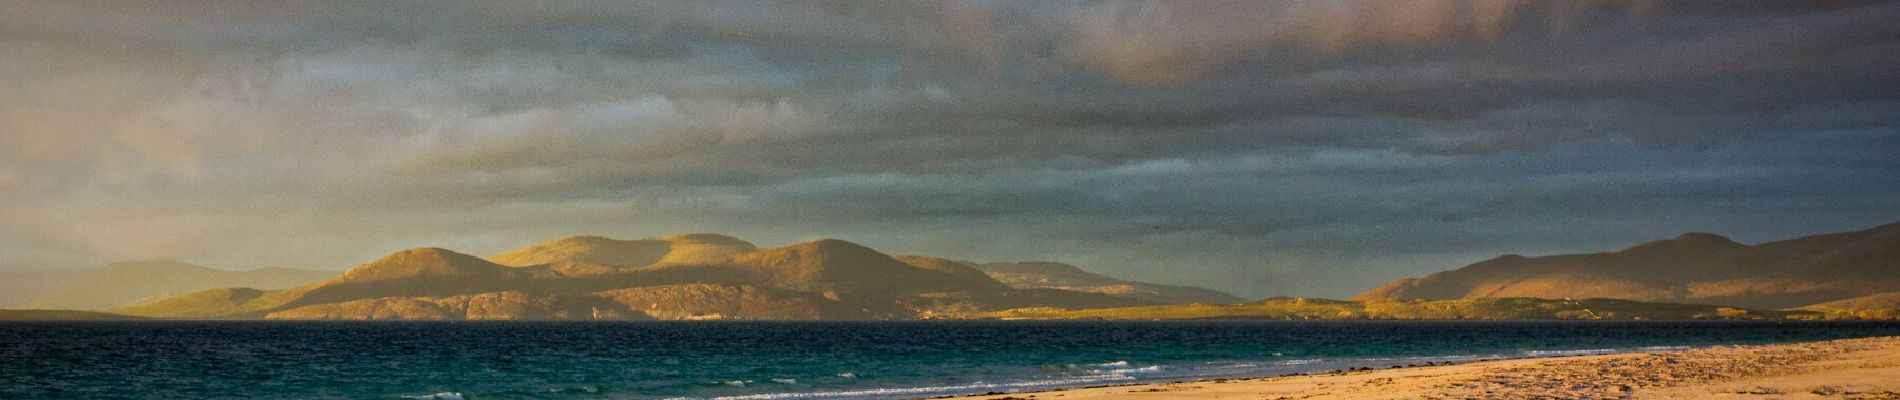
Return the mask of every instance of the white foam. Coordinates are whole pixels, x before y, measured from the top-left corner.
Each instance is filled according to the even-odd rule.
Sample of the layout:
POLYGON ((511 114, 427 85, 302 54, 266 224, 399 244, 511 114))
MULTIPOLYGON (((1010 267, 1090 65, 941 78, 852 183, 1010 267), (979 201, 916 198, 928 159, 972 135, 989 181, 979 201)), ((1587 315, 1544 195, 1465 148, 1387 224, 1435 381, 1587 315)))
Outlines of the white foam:
POLYGON ((1091 372, 1110 374, 1143 373, 1153 373, 1162 371, 1162 367, 1158 365, 1150 365, 1150 366, 1131 368, 1119 368, 1100 370, 1092 370, 1091 372))
POLYGON ((1163 368, 1158 365, 1151 365, 1140 367, 1131 367, 1130 362, 1125 361, 1119 361, 1094 365, 1096 368, 1085 370, 1089 373, 1103 375, 1116 375, 1136 373, 1141 374, 1148 374, 1160 372, 1163 368))
POLYGON ((863 397, 889 397, 994 391, 1024 390, 1097 384, 1108 382, 1133 380, 1134 378, 1123 376, 1102 376, 1098 377, 1037 380, 1002 383, 975 382, 971 384, 898 388, 878 388, 824 392, 778 393, 716 397, 715 400, 763 400, 796 399, 850 398, 863 397))
POLYGON ((443 392, 425 395, 416 395, 400 396, 407 399, 428 400, 465 400, 464 396, 458 392, 443 392))
MULTIPOLYGON (((1243 376, 1257 375, 1264 371, 1278 370, 1311 363, 1334 362, 1354 362, 1359 360, 1337 360, 1305 359, 1266 363, 1234 362, 1192 367, 1135 364, 1125 360, 1081 366, 1071 364, 1071 368, 1084 367, 1072 374, 1020 381, 998 382, 986 382, 933 386, 901 387, 809 392, 752 394, 713 398, 719 400, 755 400, 917 397, 995 392, 1014 392, 1115 383, 1127 383, 1176 379, 1196 379, 1210 377, 1243 376)), ((847 371, 838 375, 856 377, 847 371)))
MULTIPOLYGON (((990 392, 1017 392, 1109 384, 1151 382, 1178 380, 1249 377, 1356 367, 1380 367, 1435 362, 1471 361, 1527 357, 1611 354, 1627 351, 1623 349, 1572 349, 1568 350, 1527 350, 1515 353, 1396 357, 1322 358, 1242 362, 1210 362, 1191 365, 1142 365, 1123 360, 1096 364, 1067 364, 1071 372, 1035 379, 1001 382, 979 382, 930 386, 874 388, 811 392, 749 394, 714 398, 720 400, 844 399, 922 397, 971 394, 990 392)), ((1634 349, 1642 351, 1673 350, 1691 348, 1686 346, 1654 346, 1634 349)), ((836 376, 854 379, 858 377, 853 372, 841 372, 836 376)), ((774 379, 774 382, 793 384, 774 379)))
POLYGON ((772 378, 771 381, 782 384, 789 385, 797 385, 797 380, 792 378, 772 378))
POLYGON ((1580 349, 1578 350, 1533 350, 1524 352, 1529 356, 1536 357, 1571 356, 1608 354, 1617 353, 1617 349, 1580 349))

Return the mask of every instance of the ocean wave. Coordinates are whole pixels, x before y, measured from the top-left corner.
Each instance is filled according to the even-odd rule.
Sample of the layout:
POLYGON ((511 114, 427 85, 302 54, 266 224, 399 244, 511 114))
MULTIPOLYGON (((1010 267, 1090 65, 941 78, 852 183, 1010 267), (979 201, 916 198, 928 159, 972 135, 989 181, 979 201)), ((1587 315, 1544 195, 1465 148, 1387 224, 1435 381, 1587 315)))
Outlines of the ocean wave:
POLYGON ((1163 367, 1159 365, 1150 365, 1138 367, 1132 367, 1128 361, 1123 360, 1115 362, 1096 364, 1090 369, 1085 370, 1089 373, 1094 374, 1116 375, 1119 374, 1143 374, 1160 372, 1163 367))
POLYGON ((1525 351, 1525 354, 1534 357, 1576 356, 1610 354, 1621 352, 1619 349, 1588 349, 1566 350, 1533 350, 1525 351))
POLYGON ((1694 348, 1696 346, 1648 346, 1646 347, 1640 347, 1635 350, 1640 352, 1657 351, 1671 351, 1686 350, 1694 348))
POLYGON ((585 393, 589 394, 598 393, 601 391, 600 387, 591 385, 581 385, 583 386, 567 387, 552 387, 545 390, 549 393, 585 393))
POLYGON ((994 391, 1014 391, 1042 389, 1097 384, 1114 381, 1128 381, 1134 378, 1105 376, 1096 378, 1081 378, 1034 380, 1000 383, 992 383, 978 382, 969 384, 896 388, 879 388, 818 392, 776 393, 715 397, 714 400, 760 400, 877 397, 953 394, 994 391))
POLYGON ((1125 360, 1093 364, 1070 364, 1071 372, 1061 375, 1004 382, 976 382, 965 384, 872 388, 809 392, 794 392, 739 395, 711 398, 717 400, 843 399, 859 398, 916 397, 959 395, 992 392, 1017 392, 1108 384, 1138 383, 1190 379, 1204 379, 1259 376, 1307 371, 1338 367, 1388 363, 1401 365, 1407 362, 1444 361, 1481 356, 1435 356, 1431 357, 1322 359, 1318 358, 1257 362, 1228 361, 1185 365, 1141 365, 1125 360))
POLYGON ((465 400, 465 398, 460 392, 443 392, 424 395, 408 395, 402 396, 400 397, 406 399, 427 400, 465 400))
POLYGON ((1115 369, 1127 368, 1130 364, 1129 361, 1123 360, 1091 364, 1067 364, 1053 367, 1060 370, 1092 370, 1115 369))
MULTIPOLYGON (((1061 373, 1016 381, 901 387, 889 387, 807 392, 764 393, 711 398, 717 400, 843 399, 947 396, 999 392, 1008 393, 1109 384, 1124 384, 1209 379, 1270 376, 1356 368, 1377 368, 1446 362, 1463 362, 1528 357, 1544 357, 1607 354, 1635 351, 1675 350, 1693 348, 1689 346, 1656 346, 1652 347, 1621 349, 1586 349, 1526 350, 1513 353, 1437 355, 1423 356, 1323 358, 1306 358, 1282 360, 1236 361, 1219 361, 1190 364, 1144 365, 1125 360, 1091 364, 1067 364, 1061 373)), ((855 374, 844 372, 839 377, 855 378, 855 374)))

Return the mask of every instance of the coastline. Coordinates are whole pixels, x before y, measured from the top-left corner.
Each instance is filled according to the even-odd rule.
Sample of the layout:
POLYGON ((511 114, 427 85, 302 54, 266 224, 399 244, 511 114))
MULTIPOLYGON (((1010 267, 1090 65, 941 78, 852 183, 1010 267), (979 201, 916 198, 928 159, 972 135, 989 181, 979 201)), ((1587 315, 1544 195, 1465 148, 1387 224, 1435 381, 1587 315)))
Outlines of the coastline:
POLYGON ((963 396, 957 398, 984 400, 1062 399, 1067 400, 1117 399, 1344 399, 1489 398, 1663 398, 1900 399, 1900 336, 1776 344, 1708 347, 1592 355, 1531 357, 1419 366, 1406 366, 1236 379, 1212 379, 963 396))

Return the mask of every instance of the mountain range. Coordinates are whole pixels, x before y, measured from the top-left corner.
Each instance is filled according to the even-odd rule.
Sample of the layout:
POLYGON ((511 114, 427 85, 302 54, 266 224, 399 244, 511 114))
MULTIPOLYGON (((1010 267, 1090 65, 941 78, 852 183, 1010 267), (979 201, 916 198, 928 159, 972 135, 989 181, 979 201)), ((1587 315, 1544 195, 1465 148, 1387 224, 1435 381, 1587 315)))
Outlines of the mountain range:
POLYGON ((1054 262, 1011 262, 975 264, 976 268, 993 278, 1015 288, 1044 288, 1106 294, 1122 297, 1146 300, 1163 304, 1203 303, 1208 304, 1229 304, 1243 302, 1247 300, 1226 293, 1197 287, 1165 285, 1128 281, 1085 271, 1073 265, 1054 262))
POLYGON ((15 269, 13 270, 0 270, 0 307, 9 309, 25 307, 34 302, 47 293, 76 279, 88 271, 76 270, 45 270, 15 269))
POLYGON ((1691 319, 1806 320, 1840 318, 1822 312, 1806 310, 1758 310, 1707 305, 1648 302, 1601 298, 1589 299, 1487 298, 1447 300, 1359 301, 1295 298, 1272 298, 1255 302, 1235 304, 1197 304, 1086 309, 1030 308, 1007 310, 989 313, 983 316, 1004 319, 1086 319, 1109 320, 1214 319, 1379 320, 1435 320, 1458 319, 1510 320, 1686 320, 1691 319))
POLYGON ((1011 272, 1008 283, 971 264, 939 258, 888 255, 854 243, 826 239, 766 250, 732 237, 707 233, 632 240, 581 235, 540 243, 482 258, 438 248, 418 248, 401 251, 354 267, 337 276, 303 286, 274 290, 247 288, 216 289, 110 310, 127 315, 179 318, 364 319, 898 319, 957 317, 979 312, 1026 307, 1094 308, 1184 303, 1200 300, 1230 301, 1239 298, 1210 290, 1124 281, 1068 268, 1044 268, 1011 272))
POLYGON ((0 301, 6 307, 79 310, 96 310, 216 288, 231 287, 248 287, 268 289, 286 288, 310 283, 332 276, 334 272, 286 268, 266 268, 244 271, 221 270, 170 260, 144 260, 112 263, 95 269, 78 270, 17 271, 0 273, 0 287, 6 294, 0 301))
POLYGON ((1419 278, 1401 279, 1351 298, 1357 300, 1467 299, 1512 297, 1559 298, 1608 298, 1655 302, 1697 303, 1751 308, 1784 309, 1900 291, 1900 222, 1860 231, 1817 235, 1753 245, 1741 244, 1721 236, 1707 233, 1688 233, 1670 239, 1647 242, 1609 252, 1531 257, 1507 255, 1419 278))
POLYGON ((535 244, 481 258, 441 248, 409 248, 337 273, 282 269, 231 272, 166 261, 122 263, 72 276, 33 276, 62 282, 34 297, 41 308, 96 310, 141 317, 172 318, 365 319, 805 319, 828 320, 946 318, 1634 318, 1896 318, 1900 310, 1900 223, 1860 231, 1819 235, 1748 245, 1709 233, 1690 233, 1606 252, 1541 256, 1506 255, 1423 277, 1401 279, 1343 301, 1311 299, 1252 302, 1213 290, 1121 280, 1055 262, 976 263, 921 256, 893 256, 850 242, 826 239, 767 249, 723 234, 691 234, 632 240, 578 235, 535 244))
POLYGON ((1819 312, 1824 314, 1831 318, 1844 319, 1900 319, 1900 292, 1887 292, 1833 301, 1803 307, 1799 310, 1819 312))

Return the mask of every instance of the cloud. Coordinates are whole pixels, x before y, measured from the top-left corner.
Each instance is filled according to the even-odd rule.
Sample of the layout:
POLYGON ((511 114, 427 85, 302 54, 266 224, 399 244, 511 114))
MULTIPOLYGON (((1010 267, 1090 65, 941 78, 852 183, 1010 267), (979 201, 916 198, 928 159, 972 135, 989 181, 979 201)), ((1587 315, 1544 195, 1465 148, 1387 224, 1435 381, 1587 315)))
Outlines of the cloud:
POLYGON ((1249 295, 1342 295, 1394 276, 1423 273, 1494 254, 1596 250, 1691 230, 1712 230, 1754 240, 1851 228, 1893 218, 1900 77, 1884 67, 1900 57, 1899 7, 1881 2, 1784 3, 1431 1, 1408 2, 783 2, 275 4, 250 2, 23 3, 1 16, 0 90, 0 199, 11 212, 0 217, 0 264, 87 265, 128 258, 179 257, 215 265, 339 268, 403 247, 433 244, 482 254, 567 234, 660 235, 686 231, 727 232, 770 245, 831 235, 894 251, 983 260, 1057 259, 1135 278, 1215 286, 1249 295))
POLYGON ((1077 10, 1067 17, 1071 38, 1061 50, 1075 63, 1125 82, 1152 84, 1175 84, 1212 78, 1238 61, 1260 58, 1312 62, 1369 49, 1415 49, 1440 46, 1456 41, 1495 40, 1509 31, 1531 30, 1518 25, 1521 16, 1554 33, 1568 30, 1581 19, 1603 16, 1605 10, 1622 10, 1626 16, 1647 14, 1653 6, 1649 1, 1580 1, 1549 3, 1508 0, 1426 0, 1398 2, 1345 0, 1298 2, 1186 2, 1137 1, 1097 3, 1077 10))

